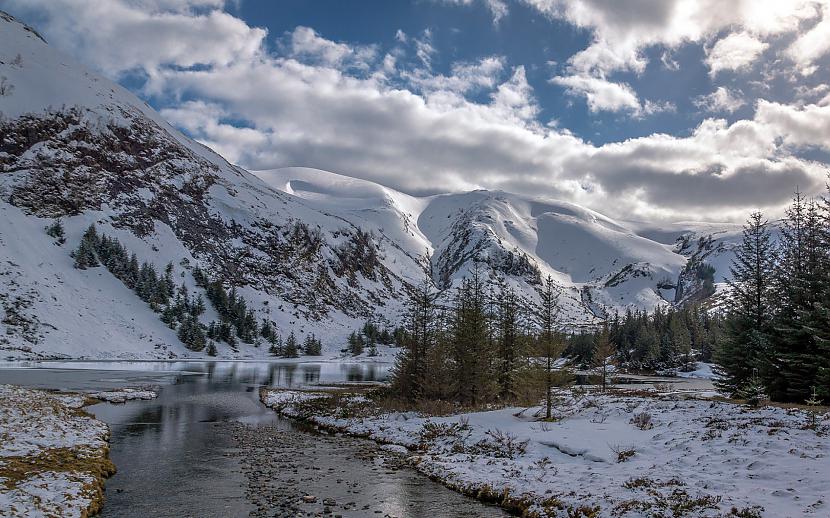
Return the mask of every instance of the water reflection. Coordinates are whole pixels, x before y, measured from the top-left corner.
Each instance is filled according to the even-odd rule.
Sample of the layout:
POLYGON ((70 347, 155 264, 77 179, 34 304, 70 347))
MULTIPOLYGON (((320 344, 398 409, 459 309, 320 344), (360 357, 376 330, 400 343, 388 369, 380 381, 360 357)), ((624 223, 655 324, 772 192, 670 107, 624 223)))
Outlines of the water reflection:
POLYGON ((306 426, 282 419, 259 402, 258 389, 263 386, 291 387, 385 380, 390 366, 382 364, 271 362, 178 361, 174 362, 21 362, 0 364, 0 381, 40 387, 101 390, 123 385, 162 384, 158 399, 116 405, 104 403, 87 408, 97 417, 108 423, 112 431, 110 456, 119 470, 107 483, 103 517, 191 516, 208 517, 245 516, 254 509, 246 491, 250 482, 242 470, 242 453, 233 435, 241 428, 233 422, 267 426, 260 429, 272 456, 289 448, 298 458, 283 459, 281 463, 303 462, 299 468, 287 469, 273 481, 275 489, 300 480, 302 491, 360 503, 356 514, 344 512, 344 516, 365 516, 364 504, 390 515, 417 518, 429 516, 466 517, 504 516, 501 511, 481 505, 447 489, 410 470, 387 471, 378 458, 370 459, 354 454, 357 443, 371 449, 375 444, 356 439, 310 433, 306 426), (340 478, 359 484, 361 490, 349 492, 358 486, 341 484, 340 478))
POLYGON ((48 388, 84 390, 105 389, 138 384, 141 380, 147 383, 181 383, 186 376, 191 376, 201 383, 232 383, 262 386, 295 388, 312 385, 348 382, 352 383, 385 381, 388 377, 390 365, 377 363, 305 362, 173 361, 18 361, 14 362, 0 362, 0 382, 48 388))

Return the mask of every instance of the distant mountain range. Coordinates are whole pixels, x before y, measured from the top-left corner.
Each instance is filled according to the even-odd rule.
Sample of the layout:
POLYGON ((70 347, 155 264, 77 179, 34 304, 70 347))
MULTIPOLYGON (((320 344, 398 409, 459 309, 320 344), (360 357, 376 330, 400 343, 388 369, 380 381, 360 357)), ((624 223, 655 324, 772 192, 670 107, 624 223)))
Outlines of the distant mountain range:
MULTIPOLYGON (((562 325, 593 325, 616 312, 675 305, 708 297, 728 273, 730 251, 740 236, 740 225, 700 223, 662 225, 617 221, 575 204, 496 191, 478 191, 414 197, 374 183, 313 169, 297 168, 247 172, 173 128, 149 106, 122 87, 91 72, 48 46, 37 32, 0 11, 0 302, 4 314, 0 326, 0 357, 166 358, 204 356, 185 348, 174 333, 147 304, 104 268, 74 269, 71 254, 90 223, 160 270, 172 262, 175 279, 195 294, 202 291, 193 278, 194 267, 237 288, 259 319, 273 320, 281 333, 316 334, 329 352, 339 350, 347 333, 369 319, 393 323, 400 313, 408 289, 428 277, 440 291, 449 289, 478 265, 488 275, 502 278, 528 300, 535 300, 541 280, 550 275, 562 289, 562 325), (65 244, 43 230, 58 218, 65 227, 65 244)), ((241 344, 236 351, 222 344, 218 354, 225 357, 261 357, 267 348, 241 344)), ((218 318, 210 306, 201 321, 218 318)))

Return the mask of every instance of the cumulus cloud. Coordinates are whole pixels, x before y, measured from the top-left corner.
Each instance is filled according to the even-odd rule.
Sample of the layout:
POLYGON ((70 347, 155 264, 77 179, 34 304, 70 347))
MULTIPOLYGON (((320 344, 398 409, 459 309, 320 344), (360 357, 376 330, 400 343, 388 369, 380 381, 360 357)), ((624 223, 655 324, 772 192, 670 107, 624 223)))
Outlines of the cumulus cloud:
POLYGON ((729 3, 729 9, 724 9, 721 0, 634 0, 618 1, 596 0, 524 0, 527 4, 552 17, 563 19, 577 26, 593 31, 594 40, 590 46, 572 57, 571 62, 574 67, 585 72, 594 71, 604 73, 624 69, 641 72, 647 64, 643 49, 656 45, 675 48, 684 43, 701 42, 730 27, 741 27, 750 34, 765 37, 795 31, 801 21, 816 16, 823 0, 736 0, 729 3))
MULTIPOLYGON (((316 167, 371 180, 415 194, 485 187, 567 199, 615 216, 667 219, 743 219, 747 210, 757 208, 776 210, 786 203, 795 183, 808 193, 822 190, 826 166, 799 156, 802 148, 826 147, 830 130, 830 106, 821 103, 797 106, 760 101, 752 118, 731 123, 719 118, 706 118, 682 137, 658 133, 596 146, 555 125, 539 123, 540 109, 524 68, 495 55, 456 64, 443 74, 433 71, 430 63, 436 52, 429 32, 408 36, 399 31, 397 42, 418 59, 402 66, 396 51, 331 40, 311 28, 300 27, 281 37, 282 47, 270 52, 264 42, 266 32, 217 9, 223 3, 209 0, 100 0, 101 9, 120 9, 121 20, 93 15, 97 2, 31 0, 50 17, 43 30, 55 43, 113 75, 137 69, 147 74, 146 91, 158 95, 165 107, 161 115, 233 161, 253 169, 293 166, 316 167), (231 35, 220 38, 199 32, 212 20, 220 20, 231 35), (131 38, 130 31, 143 34, 145 29, 166 39, 161 55, 153 38, 131 38)), ((641 42, 698 38, 723 24, 708 19, 722 13, 711 6, 701 10, 685 1, 637 0, 619 8, 618 2, 549 0, 546 8, 596 32, 591 51, 569 62, 567 72, 551 81, 587 99, 591 111, 622 110, 635 116, 677 109, 672 103, 641 101, 630 86, 606 78, 607 67, 623 66, 636 70, 643 59, 641 42), (668 36, 663 24, 688 23, 699 29, 680 28, 681 36, 668 36), (634 41, 618 49, 611 42, 634 41)), ((744 18, 750 33, 762 39, 809 16, 782 10, 776 17, 744 18)), ((728 113, 738 95, 721 86, 698 102, 728 113)))
POLYGON ((758 104, 755 120, 772 127, 782 138, 785 144, 800 147, 817 147, 830 151, 830 104, 809 105, 801 108, 762 100, 758 104))
MULTIPOLYGON (((819 15, 825 0, 733 0, 726 10, 720 0, 522 0, 527 4, 550 17, 563 20, 592 32, 593 38, 589 46, 569 57, 567 73, 564 77, 570 92, 585 95, 591 109, 628 110, 642 115, 645 111, 633 109, 634 103, 626 84, 613 80, 612 73, 623 71, 643 73, 649 62, 645 50, 658 46, 664 49, 660 60, 667 69, 676 69, 675 64, 665 50, 673 50, 687 44, 705 44, 726 30, 738 30, 716 42, 708 52, 707 62, 713 75, 722 70, 738 70, 746 68, 769 47, 767 39, 798 30, 800 24, 819 15)), ((790 48, 791 57, 801 64, 804 74, 816 70, 811 63, 820 55, 826 53, 830 38, 825 36, 827 29, 823 22, 814 28, 815 35, 805 35, 790 48)))
POLYGON ((722 70, 738 70, 747 67, 756 61, 759 56, 768 48, 768 44, 745 32, 731 34, 719 40, 715 44, 707 53, 706 61, 710 68, 710 72, 713 76, 722 70))
POLYGON ((352 46, 336 42, 320 37, 314 29, 298 25, 290 34, 290 56, 302 59, 309 59, 327 66, 342 66, 348 64, 361 68, 368 68, 369 64, 377 58, 377 49, 373 46, 352 46))
POLYGON ((824 18, 808 31, 798 37, 788 49, 788 54, 795 62, 803 75, 810 75, 817 70, 816 61, 830 52, 830 6, 826 5, 824 8, 824 18))
POLYGON ((721 86, 711 93, 707 95, 700 96, 694 99, 694 104, 698 107, 709 112, 725 112, 732 113, 746 104, 739 94, 735 94, 728 89, 721 86))
POLYGON ((572 95, 585 95, 589 109, 594 112, 603 111, 614 111, 629 110, 635 112, 640 111, 640 102, 637 95, 629 85, 622 83, 615 83, 601 78, 588 75, 572 75, 568 76, 558 76, 551 79, 552 83, 565 87, 567 92, 572 95))
POLYGON ((189 68, 198 65, 225 65, 237 61, 254 59, 268 33, 264 29, 249 27, 245 22, 218 9, 225 3, 218 0, 122 0, 100 1, 74 0, 8 0, 11 6, 21 11, 34 10, 38 13, 49 13, 48 32, 51 43, 74 54, 83 56, 86 61, 110 76, 117 77, 126 72, 139 71, 153 75, 163 64, 189 68))

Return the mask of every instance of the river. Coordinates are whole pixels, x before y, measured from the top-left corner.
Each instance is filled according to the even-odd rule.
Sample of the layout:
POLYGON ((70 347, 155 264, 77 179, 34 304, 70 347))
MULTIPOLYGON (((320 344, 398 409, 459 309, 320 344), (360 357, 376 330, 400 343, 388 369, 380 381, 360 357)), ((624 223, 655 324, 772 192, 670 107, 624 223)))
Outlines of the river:
POLYGON ((157 400, 92 405, 86 409, 110 425, 112 433, 110 454, 119 471, 108 481, 103 517, 157 517, 307 516, 472 517, 506 516, 501 510, 460 495, 404 466, 403 457, 366 440, 318 432, 305 425, 281 418, 258 401, 258 390, 262 386, 291 387, 330 383, 380 381, 388 376, 388 364, 265 362, 125 362, 26 362, 0 363, 0 382, 63 390, 100 390, 120 387, 152 385, 160 388, 157 400))

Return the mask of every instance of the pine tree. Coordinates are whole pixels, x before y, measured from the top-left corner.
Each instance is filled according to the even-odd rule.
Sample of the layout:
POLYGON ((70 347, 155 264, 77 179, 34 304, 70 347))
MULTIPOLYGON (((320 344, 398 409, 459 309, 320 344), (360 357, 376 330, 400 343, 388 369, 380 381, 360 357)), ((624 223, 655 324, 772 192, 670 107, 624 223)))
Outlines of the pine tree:
POLYGON ((284 344, 283 351, 283 357, 288 358, 295 358, 299 357, 298 342, 297 344, 296 336, 292 330, 289 335, 284 344))
POLYGON ((212 340, 208 342, 206 353, 209 356, 215 357, 217 355, 217 351, 215 343, 212 340))
POLYGON ((498 348, 499 352, 498 377, 500 397, 506 400, 516 397, 516 377, 519 359, 519 338, 518 307, 516 295, 512 288, 502 288, 498 305, 498 348))
POLYGON ((320 340, 316 338, 314 334, 311 334, 304 347, 305 354, 311 356, 320 356, 322 353, 322 344, 320 340))
POLYGON ((818 426, 817 408, 821 405, 822 401, 819 397, 816 387, 812 387, 811 397, 804 402, 808 407, 807 411, 808 413, 808 422, 807 426, 809 429, 816 430, 818 426))
MULTIPOLYGON (((412 291, 408 300, 405 318, 405 328, 398 328, 395 332, 396 337, 395 341, 402 350, 397 356, 391 375, 391 383, 393 391, 398 397, 414 400, 425 397, 425 386, 428 369, 427 363, 435 342, 435 328, 436 324, 435 303, 437 295, 432 288, 432 283, 429 277, 425 277, 418 287, 412 291)), ((350 335, 350 344, 353 339, 350 335)))
MULTIPOLYGON (((684 318, 682 313, 675 313, 671 321, 670 329, 673 346, 673 350, 680 358, 680 366, 682 371, 694 370, 691 364, 691 356, 692 340, 688 325, 684 318)), ((677 358, 672 358, 669 364, 677 364, 677 358)))
POLYGON ((74 260, 74 267, 78 269, 85 269, 98 266, 99 263, 96 257, 93 247, 87 239, 82 238, 78 248, 73 252, 74 260))
POLYGON ((474 406, 490 400, 498 392, 492 360, 494 356, 489 338, 489 323, 487 318, 485 289, 477 264, 470 279, 464 280, 457 291, 452 326, 452 350, 454 366, 454 393, 457 400, 474 406))
POLYGON ((728 317, 722 338, 717 345, 714 356, 717 376, 715 382, 719 389, 735 396, 752 376, 753 371, 764 367, 771 341, 774 281, 776 254, 767 223, 760 212, 754 212, 744 227, 741 244, 735 252, 731 268, 731 278, 728 282, 730 297, 728 301, 728 317))
POLYGON ((60 219, 55 219, 53 223, 46 227, 46 234, 53 238, 55 238, 56 242, 60 245, 64 244, 66 240, 65 235, 65 231, 62 223, 60 219))
POLYGON ((552 277, 549 275, 546 279, 540 295, 541 303, 537 311, 537 321, 539 329, 538 341, 544 358, 545 413, 546 419, 552 419, 553 390, 555 378, 554 369, 554 363, 564 351, 565 343, 556 327, 559 310, 558 298, 560 293, 555 288, 552 277))
POLYGON ((188 315, 182 322, 179 327, 178 333, 178 338, 185 344, 188 349, 195 351, 199 351, 203 350, 206 344, 206 338, 201 325, 195 317, 188 315))
POLYGON ((827 251, 823 243, 820 221, 816 204, 805 200, 797 191, 781 227, 781 257, 777 271, 776 291, 782 295, 774 323, 774 338, 769 358, 771 365, 760 372, 772 400, 781 401, 801 402, 809 397, 812 388, 816 383, 820 361, 819 350, 811 324, 820 324, 821 315, 816 313, 816 305, 820 300, 824 279, 827 275, 826 260, 827 251))
POLYGON ((356 332, 352 332, 348 338, 348 350, 352 356, 357 356, 363 353, 364 349, 364 343, 363 338, 361 334, 356 332))
POLYGON ((270 343, 269 350, 269 354, 273 356, 281 356, 284 354, 284 350, 282 340, 279 335, 273 335, 269 342, 270 343))

